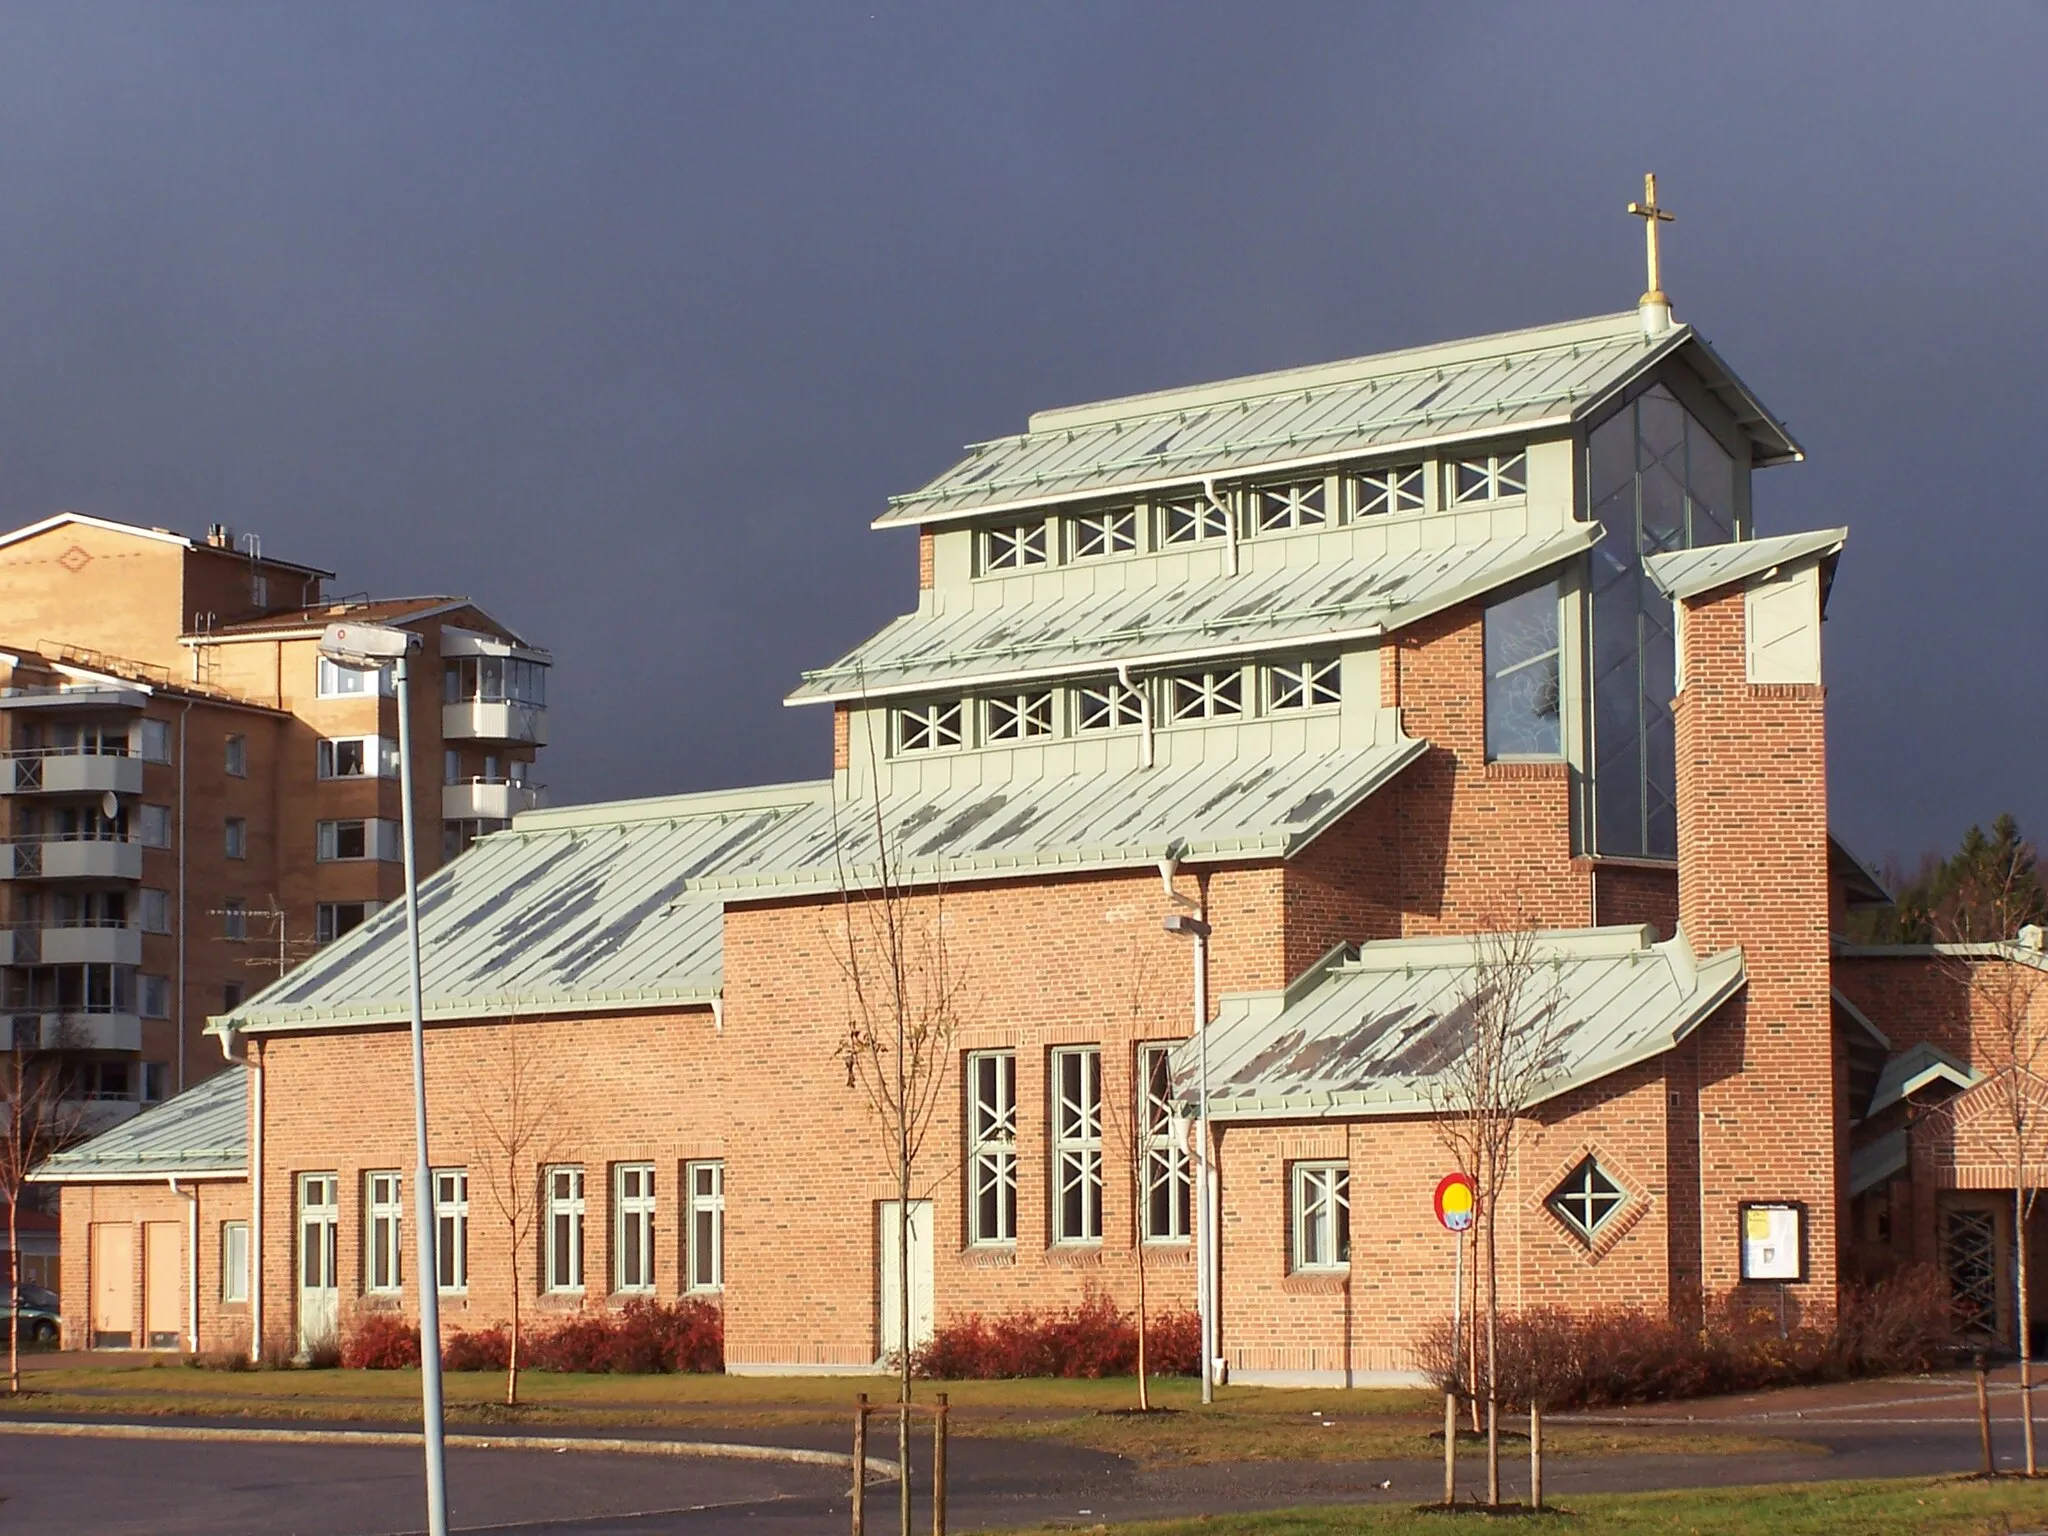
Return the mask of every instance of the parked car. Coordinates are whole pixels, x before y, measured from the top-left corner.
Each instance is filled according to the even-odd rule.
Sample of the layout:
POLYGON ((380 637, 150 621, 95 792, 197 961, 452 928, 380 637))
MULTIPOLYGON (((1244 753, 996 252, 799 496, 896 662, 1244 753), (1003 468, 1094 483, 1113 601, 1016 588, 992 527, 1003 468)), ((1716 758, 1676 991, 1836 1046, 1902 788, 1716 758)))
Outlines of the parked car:
POLYGON ((23 1283, 14 1291, 14 1311, 20 1320, 20 1337, 25 1342, 53 1342, 58 1338, 60 1317, 59 1299, 56 1294, 42 1287, 23 1283))

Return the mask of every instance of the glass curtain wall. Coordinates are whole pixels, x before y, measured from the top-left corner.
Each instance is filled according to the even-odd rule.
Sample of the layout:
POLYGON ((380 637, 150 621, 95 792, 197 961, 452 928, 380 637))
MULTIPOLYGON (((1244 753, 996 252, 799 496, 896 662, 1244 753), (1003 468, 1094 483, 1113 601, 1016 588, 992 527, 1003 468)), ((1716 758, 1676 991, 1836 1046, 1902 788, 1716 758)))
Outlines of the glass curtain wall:
POLYGON ((1644 557, 1668 551, 1731 542, 1737 538, 1736 463, 1661 383, 1643 393, 1589 434, 1587 467, 1592 515, 1607 531, 1591 553, 1592 780, 1591 841, 1596 854, 1667 859, 1676 857, 1675 746, 1670 704, 1676 680, 1673 604, 1649 580, 1644 557))

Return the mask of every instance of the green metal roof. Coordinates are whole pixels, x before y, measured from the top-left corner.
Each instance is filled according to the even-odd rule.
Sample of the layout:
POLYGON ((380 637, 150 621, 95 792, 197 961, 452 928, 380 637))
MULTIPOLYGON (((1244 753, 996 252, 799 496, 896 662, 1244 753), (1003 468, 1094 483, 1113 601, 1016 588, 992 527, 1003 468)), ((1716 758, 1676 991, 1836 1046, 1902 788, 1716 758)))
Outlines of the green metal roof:
MULTIPOLYGON (((1482 978, 1487 954, 1485 938, 1385 940, 1340 950, 1285 991, 1225 997, 1209 1038, 1210 1112, 1213 1118, 1247 1120, 1419 1114, 1432 1111, 1434 1089, 1460 1054, 1466 1028, 1460 1006, 1482 978)), ((1739 949, 1697 960, 1682 933, 1660 944, 1649 927, 1614 927, 1544 933, 1537 937, 1543 972, 1526 997, 1531 1023, 1550 996, 1553 979, 1562 1018, 1538 1103, 1671 1049, 1741 987, 1745 974, 1739 949)), ((1175 1048, 1175 1081, 1192 1094, 1197 1048, 1192 1041, 1175 1048)))
POLYGON ((1852 1150, 1849 1158, 1848 1191, 1851 1197, 1858 1196, 1906 1171, 1909 1164, 1909 1144, 1907 1130, 1900 1126, 1852 1150))
POLYGON ((946 607, 948 594, 932 593, 928 609, 900 618, 832 666, 807 673, 788 703, 807 703, 877 697, 942 686, 1029 680, 1125 666, 1153 668, 1215 657, 1377 636, 1570 559, 1591 546, 1603 533, 1600 524, 1581 523, 1559 532, 1395 552, 1373 561, 1312 563, 1224 580, 1195 580, 1092 594, 1062 601, 1015 602, 988 583, 954 595, 957 606, 946 607))
POLYGON ((1944 1083, 1958 1091, 1968 1090, 1980 1080, 1980 1075, 1930 1043, 1920 1042, 1903 1050, 1886 1061, 1874 1090, 1866 1118, 1871 1117, 1936 1083, 1944 1083))
POLYGON ((1669 598, 1687 599, 1764 574, 1782 566, 1813 558, 1825 558, 1840 553, 1849 534, 1847 528, 1835 528, 1669 552, 1648 557, 1644 564, 1653 581, 1669 598))
POLYGON ((212 1077, 115 1128, 51 1158, 34 1177, 40 1183, 116 1182, 148 1177, 247 1175, 248 1155, 247 1067, 233 1062, 212 1077))
POLYGON ((1754 463, 1765 465, 1799 458, 1800 448, 1692 329, 1681 326, 1653 340, 1645 336, 1638 313, 1631 312, 1039 413, 1026 433, 972 446, 969 457, 916 492, 894 498, 876 526, 931 523, 1065 501, 1189 485, 1208 475, 1239 477, 1285 471, 1357 455, 1568 427, 1596 409, 1655 364, 1682 351, 1706 387, 1719 397, 1752 439, 1754 463))

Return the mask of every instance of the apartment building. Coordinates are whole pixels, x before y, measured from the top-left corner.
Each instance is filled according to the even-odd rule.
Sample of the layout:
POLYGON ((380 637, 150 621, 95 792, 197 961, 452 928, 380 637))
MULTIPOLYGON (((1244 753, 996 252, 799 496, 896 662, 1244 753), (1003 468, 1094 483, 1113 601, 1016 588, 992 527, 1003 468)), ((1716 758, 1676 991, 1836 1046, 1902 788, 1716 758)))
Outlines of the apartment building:
POLYGON ((0 1045, 57 1053, 96 1130, 221 1069, 221 1052, 199 1041, 207 1017, 232 1008, 402 894, 397 714, 391 677, 333 667, 317 654, 322 627, 345 617, 398 625, 422 635, 411 730, 423 873, 541 801, 533 763, 547 736, 545 682, 550 659, 463 597, 329 600, 331 572, 262 553, 259 539, 216 526, 200 538, 69 512, 0 535, 0 705, 5 755, 0 812, 0 1045))

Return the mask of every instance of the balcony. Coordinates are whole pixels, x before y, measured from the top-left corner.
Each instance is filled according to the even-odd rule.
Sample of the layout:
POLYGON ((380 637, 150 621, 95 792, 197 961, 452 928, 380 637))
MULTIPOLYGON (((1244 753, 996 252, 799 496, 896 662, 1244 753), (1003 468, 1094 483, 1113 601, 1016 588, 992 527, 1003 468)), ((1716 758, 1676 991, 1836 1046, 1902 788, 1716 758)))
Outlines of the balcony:
POLYGON ((534 809, 543 803, 543 786, 477 778, 443 786, 442 815, 445 820, 486 820, 507 821, 521 812, 534 809))
POLYGON ((26 837, 0 843, 0 879, 87 879, 109 881, 137 881, 142 875, 142 844, 130 839, 67 839, 59 837, 26 837))
POLYGON ((7 753, 6 775, 0 782, 8 793, 39 793, 140 795, 143 787, 143 762, 138 758, 124 755, 83 753, 75 750, 52 749, 7 753))
POLYGON ((0 1050, 85 1050, 135 1053, 141 1051, 141 1020, 138 1014, 126 1013, 18 1011, 0 1015, 0 1050))
POLYGON ((10 687, 0 691, 0 710, 32 711, 38 714, 59 714, 72 711, 140 711, 146 707, 147 697, 142 690, 109 685, 28 686, 10 687))
POLYGON ((142 937, 140 929, 119 923, 52 926, 26 925, 0 930, 0 965, 40 965, 107 964, 133 967, 141 964, 142 937))
POLYGON ((548 741, 546 706, 516 702, 493 702, 471 699, 443 705, 442 733, 445 740, 511 743, 541 746, 548 741))

